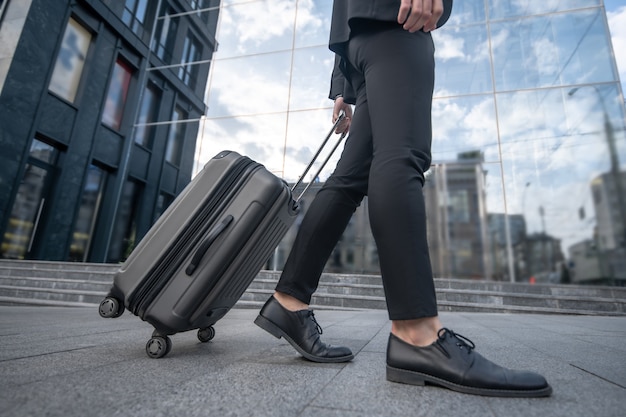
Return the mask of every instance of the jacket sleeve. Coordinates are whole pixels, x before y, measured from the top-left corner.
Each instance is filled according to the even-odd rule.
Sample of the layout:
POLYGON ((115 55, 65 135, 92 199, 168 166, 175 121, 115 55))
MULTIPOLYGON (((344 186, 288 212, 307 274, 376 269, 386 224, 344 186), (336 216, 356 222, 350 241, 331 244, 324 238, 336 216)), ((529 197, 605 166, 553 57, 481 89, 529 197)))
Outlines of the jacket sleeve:
POLYGON ((334 67, 332 73, 330 90, 329 97, 332 101, 339 95, 343 95, 346 82, 345 78, 339 67, 340 62, 341 60, 340 56, 336 54, 335 56, 334 67))

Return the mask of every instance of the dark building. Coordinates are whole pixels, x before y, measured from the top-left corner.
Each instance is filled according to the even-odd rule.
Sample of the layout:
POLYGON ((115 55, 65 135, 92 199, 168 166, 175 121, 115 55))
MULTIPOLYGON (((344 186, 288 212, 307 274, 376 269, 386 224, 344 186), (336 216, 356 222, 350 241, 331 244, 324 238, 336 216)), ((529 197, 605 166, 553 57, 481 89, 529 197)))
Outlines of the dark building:
POLYGON ((220 0, 5 0, 0 5, 0 35, 14 45, 11 56, 0 56, 0 228, 2 258, 107 262, 121 261, 191 178, 199 120, 207 112, 204 97, 211 58, 217 47, 215 37, 220 0), (16 22, 22 31, 15 31, 16 22))

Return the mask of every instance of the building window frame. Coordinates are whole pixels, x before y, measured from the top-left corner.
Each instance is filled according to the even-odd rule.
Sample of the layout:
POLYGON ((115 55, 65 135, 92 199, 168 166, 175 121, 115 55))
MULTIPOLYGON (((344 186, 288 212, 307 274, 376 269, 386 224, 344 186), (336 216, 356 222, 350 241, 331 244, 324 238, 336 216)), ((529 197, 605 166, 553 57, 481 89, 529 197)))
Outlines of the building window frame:
POLYGON ((78 21, 74 16, 70 16, 67 23, 49 83, 48 90, 55 95, 71 103, 75 103, 83 76, 85 65, 93 38, 92 32, 85 26, 78 21))
POLYGON ((110 78, 102 114, 101 122, 105 125, 117 131, 121 129, 125 109, 128 97, 132 79, 135 73, 135 68, 119 55, 114 64, 114 67, 110 78))

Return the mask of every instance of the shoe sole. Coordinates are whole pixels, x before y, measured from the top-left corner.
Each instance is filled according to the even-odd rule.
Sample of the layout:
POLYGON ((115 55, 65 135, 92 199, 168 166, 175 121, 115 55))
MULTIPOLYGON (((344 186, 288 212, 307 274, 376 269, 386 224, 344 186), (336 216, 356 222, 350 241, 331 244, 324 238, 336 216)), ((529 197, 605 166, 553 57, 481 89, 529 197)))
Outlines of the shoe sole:
POLYGON ((450 382, 439 378, 413 371, 395 368, 387 365, 386 377, 388 381, 412 385, 421 386, 428 384, 439 386, 455 391, 468 394, 496 397, 546 397, 551 395, 553 389, 548 385, 547 387, 535 390, 507 390, 480 388, 465 386, 450 382))
POLYGON ((287 341, 305 358, 312 362, 325 363, 335 363, 348 362, 354 358, 354 354, 333 358, 320 357, 311 354, 305 351, 291 338, 281 329, 272 322, 264 317, 260 315, 254 321, 255 324, 275 337, 279 339, 282 337, 287 341))

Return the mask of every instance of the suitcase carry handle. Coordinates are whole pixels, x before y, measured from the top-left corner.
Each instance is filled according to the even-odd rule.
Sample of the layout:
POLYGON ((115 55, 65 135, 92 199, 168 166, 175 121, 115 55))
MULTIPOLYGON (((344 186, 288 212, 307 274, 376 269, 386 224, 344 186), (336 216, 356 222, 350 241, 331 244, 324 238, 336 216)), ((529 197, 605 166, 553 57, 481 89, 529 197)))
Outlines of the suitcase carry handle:
POLYGON ((211 231, 205 240, 201 243, 185 271, 188 276, 191 276, 196 269, 199 264, 209 248, 212 244, 217 238, 226 228, 234 219, 232 215, 228 215, 224 220, 211 231))
MULTIPOLYGON (((344 120, 346 116, 344 111, 341 111, 339 116, 314 156, 291 190, 292 194, 298 186, 303 182, 305 176, 309 171, 326 145, 333 133, 340 123, 344 120)), ((347 132, 343 132, 324 161, 318 169, 313 178, 317 178, 331 157, 347 134, 347 132)), ((295 200, 297 204, 312 184, 312 182, 309 182, 300 194, 295 200)))

